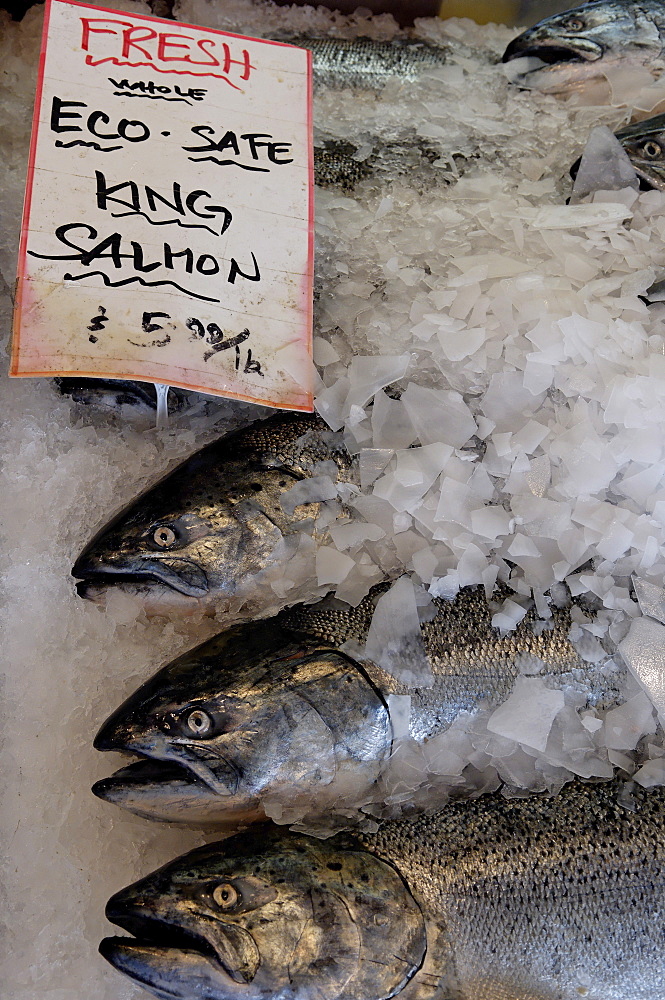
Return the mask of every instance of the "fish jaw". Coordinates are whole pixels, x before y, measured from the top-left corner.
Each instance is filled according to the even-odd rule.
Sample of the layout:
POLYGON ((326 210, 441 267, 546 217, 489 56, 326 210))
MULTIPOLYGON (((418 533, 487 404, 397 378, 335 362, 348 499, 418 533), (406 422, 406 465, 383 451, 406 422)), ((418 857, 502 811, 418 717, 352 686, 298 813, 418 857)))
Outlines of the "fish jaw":
POLYGON ((133 900, 132 887, 113 896, 106 908, 107 918, 135 936, 103 938, 99 948, 101 955, 119 971, 139 982, 142 987, 165 1000, 182 997, 203 996, 220 1000, 233 1000, 248 995, 247 985, 254 978, 260 959, 256 945, 250 934, 241 928, 228 927, 225 934, 220 934, 217 927, 214 947, 199 927, 195 930, 189 928, 187 919, 174 908, 167 918, 156 917, 152 907, 141 900, 133 900))
POLYGON ((209 587, 205 572, 191 560, 181 559, 157 559, 146 554, 140 561, 119 559, 114 562, 80 557, 73 569, 73 575, 81 579, 84 585, 76 589, 80 596, 86 596, 87 586, 99 588, 116 584, 114 578, 118 578, 121 586, 123 582, 152 581, 187 597, 200 598, 207 595, 209 587))
POLYGON ((147 759, 133 762, 106 778, 101 779, 92 786, 92 792, 100 799, 126 809, 136 815, 154 821, 214 828, 218 835, 234 833, 249 824, 265 821, 266 815, 257 803, 249 801, 245 805, 237 794, 232 800, 212 793, 209 786, 183 767, 147 759))
POLYGON ((103 939, 99 947, 100 954, 117 970, 137 982, 141 987, 162 1000, 174 1000, 194 996, 203 996, 220 1000, 234 1000, 247 994, 208 957, 194 950, 139 943, 124 937, 109 937, 103 939))
POLYGON ((386 702, 361 665, 315 639, 296 636, 281 626, 279 618, 234 627, 166 665, 122 704, 102 726, 93 744, 97 750, 134 754, 148 760, 97 784, 96 795, 146 817, 189 822, 188 803, 194 816, 220 817, 225 823, 239 816, 262 816, 265 802, 297 802, 307 809, 321 812, 333 804, 343 784, 351 782, 358 792, 371 788, 392 748, 392 727, 386 702), (170 801, 174 812, 165 816, 170 801))

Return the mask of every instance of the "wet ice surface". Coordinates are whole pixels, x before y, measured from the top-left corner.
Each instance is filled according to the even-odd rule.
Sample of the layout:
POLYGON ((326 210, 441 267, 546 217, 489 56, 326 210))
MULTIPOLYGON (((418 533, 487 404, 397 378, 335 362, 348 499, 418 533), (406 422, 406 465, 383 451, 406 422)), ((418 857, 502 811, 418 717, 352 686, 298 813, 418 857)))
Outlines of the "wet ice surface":
MULTIPOLYGON (((566 206, 569 166, 582 152, 592 125, 621 126, 626 109, 582 107, 510 88, 495 61, 513 34, 506 29, 456 21, 420 23, 422 38, 460 42, 459 56, 415 87, 389 83, 380 95, 318 94, 315 114, 320 134, 364 141, 368 136, 403 137, 406 122, 439 153, 429 176, 420 171, 387 187, 368 179, 351 196, 317 191, 317 356, 322 376, 317 408, 360 455, 362 493, 344 498, 360 522, 340 520, 338 499, 323 500, 323 514, 333 526, 331 543, 316 559, 317 579, 354 603, 382 576, 408 574, 417 589, 452 597, 460 585, 509 581, 516 594, 496 612, 497 627, 514 626, 533 592, 541 614, 548 614, 547 591, 564 580, 575 594, 594 594, 601 613, 577 622, 576 643, 593 659, 600 641, 621 642, 640 611, 630 588, 630 575, 659 585, 665 572, 664 408, 665 372, 662 305, 649 312, 639 298, 665 263, 665 199, 662 193, 600 192, 587 204, 566 206), (388 398, 379 387, 399 379, 402 399, 388 398)), ((107 932, 103 904, 114 890, 201 841, 201 834, 140 821, 92 797, 88 786, 114 766, 90 746, 101 720, 161 664, 218 629, 215 621, 148 619, 119 593, 104 610, 76 599, 69 571, 74 558, 94 531, 146 485, 198 447, 254 414, 249 407, 221 404, 217 413, 174 417, 165 430, 93 413, 56 396, 46 380, 3 380, 5 638, 3 834, 11 859, 4 869, 8 942, 2 993, 12 1000, 108 1000, 145 995, 96 957, 97 941, 107 932)), ((634 771, 633 747, 645 762, 634 778, 646 785, 665 780, 662 733, 637 681, 625 679, 624 702, 609 719, 572 689, 561 696, 526 669, 519 702, 464 718, 425 746, 402 741, 384 788, 396 809, 411 800, 425 770, 454 793, 471 761, 471 785, 556 788, 573 773, 605 777, 615 766, 634 771), (523 707, 537 703, 548 710, 527 721, 523 707)), ((22 25, 3 24, 1 62, 5 79, 2 180, 4 206, 0 266, 6 290, 13 282, 41 12, 34 9, 22 25)), ((390 38, 396 30, 391 18, 338 18, 323 10, 261 10, 241 0, 214 6, 192 0, 182 5, 182 18, 254 34, 282 29, 390 38)), ((408 696, 393 696, 391 704, 404 736, 408 731, 408 696)), ((9 331, 9 292, 3 296, 3 331, 9 331)), ((319 490, 333 494, 323 474, 319 490)))

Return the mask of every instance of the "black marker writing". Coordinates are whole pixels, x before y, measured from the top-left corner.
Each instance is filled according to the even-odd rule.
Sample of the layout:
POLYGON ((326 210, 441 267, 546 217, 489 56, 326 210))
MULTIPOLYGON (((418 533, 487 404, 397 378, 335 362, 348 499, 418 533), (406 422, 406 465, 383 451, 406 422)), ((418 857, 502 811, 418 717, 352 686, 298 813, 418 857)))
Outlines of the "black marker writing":
POLYGON ((189 156, 192 161, 210 160, 221 166, 234 165, 249 170, 268 172, 271 168, 270 163, 280 166, 294 162, 292 158, 279 158, 289 154, 291 147, 291 142, 274 141, 272 135, 265 133, 246 133, 238 135, 233 131, 227 130, 219 139, 213 138, 217 131, 209 125, 192 126, 191 131, 205 141, 203 145, 182 147, 185 152, 210 154, 214 153, 229 154, 222 160, 210 155, 198 157, 189 156), (265 163, 267 157, 268 165, 259 165, 260 159, 265 163))
MULTIPOLYGON (((96 332, 104 329, 104 325, 109 321, 106 315, 106 310, 101 304, 98 308, 99 314, 91 319, 91 323, 87 328, 89 331, 96 332)), ((97 338, 90 337, 89 339, 93 342, 97 342, 97 338)))
MULTIPOLYGON (((156 312, 144 312, 142 318, 142 330, 146 333, 151 333, 165 328, 160 324, 152 322, 155 318, 170 319, 170 314, 158 311, 156 312)), ((157 338, 148 343, 139 343, 128 338, 129 342, 138 347, 163 347, 171 341, 171 335, 167 333, 163 338, 157 338)))
POLYGON ((204 338, 207 344, 208 343, 213 349, 204 353, 204 361, 207 361, 217 352, 235 347, 247 339, 250 335, 250 331, 246 328, 239 334, 225 340, 224 333, 216 323, 210 323, 204 328, 203 324, 196 318, 189 318, 185 325, 192 331, 194 335, 193 339, 200 338, 204 338))
MULTIPOLYGON (((130 240, 128 248, 121 234, 117 232, 103 238, 92 247, 82 247, 68 238, 77 230, 83 230, 89 241, 98 240, 98 231, 86 223, 67 223, 55 229, 55 236, 62 244, 76 251, 72 254, 41 254, 31 250, 28 254, 40 259, 77 261, 88 268, 93 262, 108 261, 117 270, 128 268, 141 274, 154 272, 161 268, 172 271, 179 269, 190 275, 197 273, 210 278, 227 271, 225 281, 234 284, 238 276, 251 281, 259 281, 261 277, 257 260, 253 252, 251 252, 254 274, 244 272, 234 257, 229 264, 208 253, 197 254, 189 247, 176 250, 167 242, 163 242, 161 254, 157 260, 148 259, 158 253, 153 246, 146 249, 138 241, 130 240)), ((128 278, 114 282, 106 276, 104 284, 117 286, 137 280, 142 284, 171 284, 190 295, 209 301, 221 301, 220 297, 213 297, 194 292, 170 280, 147 282, 140 278, 128 278)), ((69 276, 67 280, 78 280, 89 275, 69 276)))
POLYGON ((235 258, 231 258, 231 265, 228 277, 229 283, 234 284, 237 276, 241 276, 251 281, 259 281, 261 277, 257 262, 254 254, 252 251, 251 254, 254 266, 254 274, 252 275, 246 273, 241 270, 235 258))
POLYGON ((108 210, 113 218, 134 214, 143 216, 147 221, 155 225, 162 225, 172 223, 194 228, 205 228, 215 235, 223 235, 231 224, 232 212, 224 206, 215 204, 210 193, 202 189, 196 189, 183 196, 182 188, 179 182, 173 181, 168 195, 162 194, 148 184, 140 185, 131 179, 114 184, 109 184, 104 173, 96 169, 96 202, 99 209, 108 210), (185 218, 188 212, 198 219, 215 221, 218 229, 192 222, 184 223, 177 219, 156 220, 147 213, 157 214, 165 208, 185 218), (123 212, 113 211, 115 205, 128 210, 123 212))
MULTIPOLYGON (((95 138, 109 141, 121 139, 131 143, 143 142, 150 137, 150 129, 146 124, 139 120, 120 119, 117 124, 111 126, 111 131, 103 131, 111 122, 111 117, 101 110, 95 110, 90 113, 85 120, 85 128, 95 138)), ((88 108, 86 102, 70 101, 63 101, 55 95, 52 101, 50 119, 50 128, 54 133, 75 132, 83 132, 84 128, 73 121, 84 121, 83 114, 66 108, 88 108)))
POLYGON ((262 372, 260 363, 256 360, 252 359, 252 353, 251 349, 248 349, 248 356, 243 371, 246 373, 254 373, 264 377, 264 373, 262 372))
POLYGON ((164 84, 157 84, 153 81, 143 81, 129 82, 126 78, 118 81, 108 77, 110 83, 116 88, 113 96, 128 96, 151 97, 159 99, 182 101, 190 104, 194 101, 202 101, 208 91, 200 88, 191 88, 184 90, 178 85, 171 87, 164 84), (167 97, 171 94, 177 96, 167 97))

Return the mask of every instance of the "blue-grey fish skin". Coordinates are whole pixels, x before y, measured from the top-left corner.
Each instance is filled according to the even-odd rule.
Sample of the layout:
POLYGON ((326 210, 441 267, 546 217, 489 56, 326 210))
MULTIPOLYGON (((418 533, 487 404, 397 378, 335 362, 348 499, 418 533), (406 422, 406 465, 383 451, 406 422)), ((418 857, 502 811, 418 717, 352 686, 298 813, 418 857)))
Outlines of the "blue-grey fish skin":
POLYGON ((262 610, 255 580, 265 570, 274 569, 275 547, 319 512, 317 503, 300 505, 288 514, 282 504, 283 495, 300 481, 315 476, 318 463, 326 463, 342 482, 356 481, 356 463, 346 451, 339 434, 332 433, 320 417, 304 414, 281 414, 221 439, 196 453, 121 512, 87 545, 72 569, 80 596, 98 600, 110 586, 135 592, 149 610, 182 613, 201 608, 234 612, 247 619, 262 610))
POLYGON ((594 0, 542 20, 515 38, 508 46, 503 57, 504 63, 526 56, 534 56, 548 64, 521 74, 514 82, 527 89, 535 89, 548 93, 562 93, 584 88, 589 82, 601 79, 605 72, 617 66, 647 67, 656 77, 664 71, 663 48, 665 37, 665 6, 656 0, 635 3, 630 0, 594 0))
POLYGON ((556 688, 575 686, 588 705, 609 705, 617 702, 616 677, 604 662, 585 663, 568 638, 571 622, 569 609, 556 609, 546 628, 531 610, 512 633, 503 635, 491 625, 492 610, 481 588, 464 588, 454 601, 436 600, 437 616, 421 625, 422 646, 434 680, 429 687, 408 687, 371 661, 353 659, 344 646, 350 639, 361 649, 367 637, 375 603, 383 588, 378 588, 354 609, 331 600, 289 609, 273 619, 237 626, 174 660, 130 696, 103 725, 95 741, 96 749, 138 754, 153 763, 132 765, 93 786, 96 795, 152 819, 229 826, 264 816, 267 804, 302 805, 310 817, 338 814, 351 822, 362 817, 359 808, 350 804, 371 797, 373 785, 386 769, 394 743, 389 695, 409 694, 411 700, 410 737, 421 743, 445 731, 460 714, 505 702, 519 674, 532 669, 556 688))
POLYGON ((619 783, 569 785, 556 797, 509 801, 499 794, 452 805, 432 816, 386 823, 375 833, 347 834, 324 842, 267 827, 195 850, 120 892, 108 902, 107 917, 134 936, 104 939, 99 950, 110 963, 156 996, 180 1000, 198 996, 213 1000, 283 1000, 495 1000, 654 1000, 663 996, 663 950, 665 936, 665 790, 637 790, 634 812, 618 805, 619 783))

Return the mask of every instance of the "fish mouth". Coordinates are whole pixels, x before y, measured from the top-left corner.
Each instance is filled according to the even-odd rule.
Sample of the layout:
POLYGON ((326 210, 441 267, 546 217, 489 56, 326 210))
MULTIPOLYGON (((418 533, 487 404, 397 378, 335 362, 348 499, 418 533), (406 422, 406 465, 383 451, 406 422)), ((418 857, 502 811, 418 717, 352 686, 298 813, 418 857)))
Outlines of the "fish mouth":
POLYGON ((125 809, 142 818, 172 824, 210 828, 221 838, 245 829, 248 824, 265 820, 265 813, 256 797, 240 795, 225 797, 212 791, 209 785, 185 767, 174 762, 159 761, 147 758, 130 763, 109 776, 101 779, 92 786, 92 792, 97 798, 125 809))
POLYGON ((82 556, 72 567, 72 576, 77 579, 76 590, 78 595, 85 599, 95 599, 100 590, 114 586, 134 586, 146 588, 153 582, 187 597, 201 598, 209 593, 209 583, 206 573, 191 560, 171 558, 167 560, 147 559, 137 566, 128 567, 106 563, 97 564, 88 557, 82 556))
POLYGON ((133 792, 139 795, 168 784, 184 786, 184 791, 189 786, 201 790, 207 787, 201 780, 184 766, 171 761, 167 762, 146 758, 127 764, 108 777, 98 780, 92 787, 93 794, 102 800, 122 804, 125 797, 133 792))
POLYGON ((552 65, 563 63, 574 63, 595 62, 603 57, 603 48, 598 44, 590 40, 577 37, 569 39, 562 38, 554 42, 547 40, 539 41, 535 39, 522 39, 518 36, 507 47, 501 62, 506 63, 518 58, 527 57, 536 57, 546 64, 552 65))
POLYGON ((249 933, 240 927, 208 920, 218 942, 215 947, 204 934, 161 917, 152 912, 147 915, 140 904, 129 905, 113 897, 106 906, 107 919, 130 933, 130 938, 117 936, 104 938, 100 944, 100 953, 117 969, 144 983, 157 986, 164 995, 178 997, 184 995, 178 991, 170 992, 163 982, 154 982, 166 970, 206 966, 216 978, 222 978, 225 983, 245 986, 253 980, 260 963, 260 956, 255 941, 249 933))
POLYGON ((97 781, 92 787, 93 794, 103 800, 125 808, 138 815, 153 819, 163 817, 168 821, 179 820, 189 824, 200 815, 204 821, 234 821, 235 806, 242 812, 260 815, 239 793, 240 778, 237 769, 228 764, 224 769, 226 779, 224 783, 204 765, 198 768, 194 762, 156 759, 151 757, 133 761, 108 776, 97 781))

